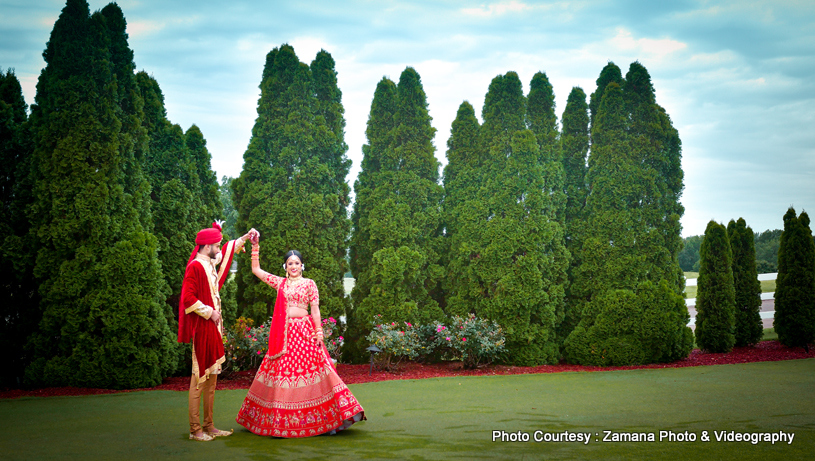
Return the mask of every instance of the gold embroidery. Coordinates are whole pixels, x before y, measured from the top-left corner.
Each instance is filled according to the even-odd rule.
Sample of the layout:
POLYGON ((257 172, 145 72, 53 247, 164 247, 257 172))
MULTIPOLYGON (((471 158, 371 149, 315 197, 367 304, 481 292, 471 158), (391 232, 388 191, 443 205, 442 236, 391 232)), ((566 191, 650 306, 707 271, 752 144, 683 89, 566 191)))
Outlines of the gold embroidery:
POLYGON ((185 309, 185 314, 189 314, 197 309, 202 306, 204 306, 204 305, 200 300, 198 301, 197 301, 193 304, 185 309))

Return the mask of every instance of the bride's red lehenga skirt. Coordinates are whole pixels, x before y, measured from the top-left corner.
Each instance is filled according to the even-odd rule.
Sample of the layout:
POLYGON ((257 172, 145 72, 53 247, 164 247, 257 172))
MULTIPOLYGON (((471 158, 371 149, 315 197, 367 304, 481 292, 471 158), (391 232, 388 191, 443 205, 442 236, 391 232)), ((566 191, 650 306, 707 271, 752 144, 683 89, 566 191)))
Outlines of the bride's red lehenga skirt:
POLYGON ((255 434, 290 438, 314 436, 346 428, 355 422, 364 419, 364 410, 337 374, 323 347, 310 340, 314 332, 313 322, 310 316, 299 318, 289 318, 286 325, 287 352, 277 359, 271 359, 269 355, 264 358, 235 421, 255 434))

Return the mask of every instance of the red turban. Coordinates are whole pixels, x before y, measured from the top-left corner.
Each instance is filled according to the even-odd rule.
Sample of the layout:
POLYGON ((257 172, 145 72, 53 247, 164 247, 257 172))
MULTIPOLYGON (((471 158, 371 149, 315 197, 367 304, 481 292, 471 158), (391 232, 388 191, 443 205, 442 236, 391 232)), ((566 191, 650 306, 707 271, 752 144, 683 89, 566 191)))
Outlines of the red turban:
MULTIPOLYGON (((213 223, 211 228, 203 229, 198 232, 196 238, 196 245, 205 245, 219 243, 222 239, 222 227, 217 222, 213 223)), ((195 247, 188 261, 188 265, 195 257, 199 247, 195 247)))
POLYGON ((205 229, 201 230, 197 233, 196 240, 196 245, 204 245, 218 243, 222 240, 222 230, 221 226, 217 223, 213 223, 212 227, 205 229))

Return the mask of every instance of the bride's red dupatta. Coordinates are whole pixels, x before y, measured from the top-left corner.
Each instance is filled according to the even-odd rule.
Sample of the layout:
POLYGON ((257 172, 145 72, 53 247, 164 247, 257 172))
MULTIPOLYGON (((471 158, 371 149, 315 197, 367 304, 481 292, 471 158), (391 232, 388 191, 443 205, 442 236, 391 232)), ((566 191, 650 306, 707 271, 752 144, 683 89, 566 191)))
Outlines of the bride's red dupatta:
POLYGON ((287 317, 285 296, 283 290, 288 280, 285 280, 278 291, 273 313, 269 336, 269 348, 267 354, 270 358, 275 359, 286 353, 287 340, 286 335, 286 327, 287 317))

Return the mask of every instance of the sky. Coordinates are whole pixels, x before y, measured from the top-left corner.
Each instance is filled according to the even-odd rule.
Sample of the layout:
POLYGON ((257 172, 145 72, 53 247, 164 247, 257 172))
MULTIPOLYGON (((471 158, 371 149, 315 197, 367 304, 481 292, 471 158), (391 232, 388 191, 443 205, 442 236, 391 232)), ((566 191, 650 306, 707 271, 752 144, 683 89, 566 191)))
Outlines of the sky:
MULTIPOLYGON (((527 93, 533 74, 544 71, 555 89, 557 118, 561 117, 569 93, 575 85, 592 94, 601 69, 611 60, 625 73, 632 62, 639 61, 651 75, 658 103, 665 108, 682 138, 684 179, 682 236, 701 235, 710 219, 724 223, 742 216, 755 232, 783 228, 782 218, 789 206, 815 214, 815 1, 579 1, 545 2, 516 0, 495 2, 352 0, 305 1, 120 0, 137 69, 153 75, 163 91, 169 120, 186 130, 195 123, 203 131, 217 176, 239 176, 257 112, 259 88, 266 53, 285 43, 291 44, 301 61, 309 64, 322 48, 334 57, 345 110, 347 154, 354 164, 347 180, 352 187, 360 168, 367 119, 376 84, 385 76, 396 82, 408 65, 420 73, 435 130, 436 157, 445 166, 446 142, 459 105, 466 99, 479 115, 491 79, 510 71, 518 72, 527 93)), ((14 68, 28 103, 34 103, 37 79, 45 64, 41 56, 55 22, 65 4, 64 0, 0 0, 0 69, 14 68)), ((89 0, 91 12, 104 8, 108 0, 89 0)))

